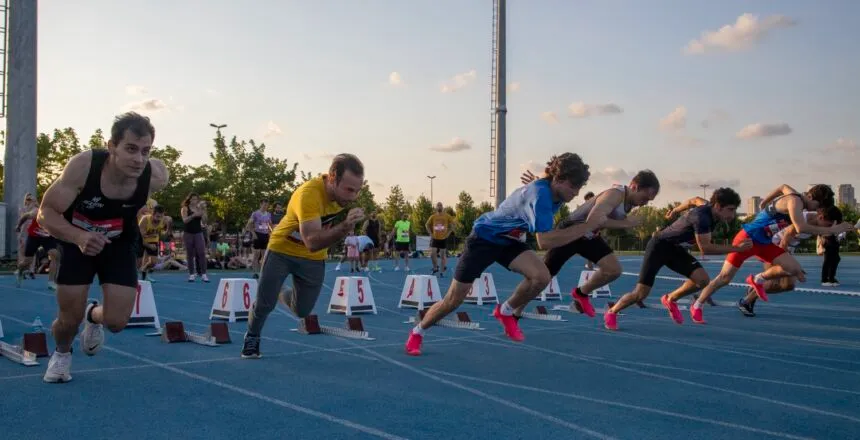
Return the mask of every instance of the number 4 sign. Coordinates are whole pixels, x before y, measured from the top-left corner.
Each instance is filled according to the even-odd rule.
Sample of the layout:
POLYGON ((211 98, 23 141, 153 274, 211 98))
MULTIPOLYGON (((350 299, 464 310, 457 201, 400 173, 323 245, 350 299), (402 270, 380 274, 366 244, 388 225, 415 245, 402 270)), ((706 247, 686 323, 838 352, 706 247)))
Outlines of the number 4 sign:
POLYGON ((217 288, 210 315, 210 319, 225 319, 231 322, 248 319, 251 308, 256 298, 257 288, 257 280, 253 279, 237 278, 226 278, 221 279, 217 288))

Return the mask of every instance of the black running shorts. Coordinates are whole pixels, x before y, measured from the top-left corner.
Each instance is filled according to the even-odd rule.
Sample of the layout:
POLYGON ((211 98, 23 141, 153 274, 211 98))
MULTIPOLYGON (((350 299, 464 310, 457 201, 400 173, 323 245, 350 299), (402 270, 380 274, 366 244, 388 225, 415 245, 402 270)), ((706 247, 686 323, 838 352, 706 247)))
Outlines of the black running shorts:
POLYGON ((65 242, 59 242, 62 254, 62 259, 57 276, 57 285, 88 285, 93 283, 94 277, 98 275, 100 285, 107 284, 113 284, 136 288, 138 283, 137 259, 134 242, 121 239, 106 245, 102 252, 95 256, 85 256, 77 245, 65 242))
POLYGON ((473 283, 492 263, 497 263, 509 270, 511 264, 520 254, 532 250, 524 243, 512 240, 507 245, 497 244, 483 239, 473 234, 466 238, 464 250, 458 261, 455 271, 454 279, 461 283, 473 283))
POLYGON ((596 264, 605 257, 613 253, 611 248, 601 236, 595 236, 591 238, 582 237, 567 244, 560 247, 552 248, 545 254, 544 261, 552 276, 556 276, 571 257, 578 254, 589 261, 596 264))
POLYGON ((657 276, 662 267, 667 267, 671 270, 689 279, 694 271, 702 267, 701 263, 686 249, 677 244, 667 242, 652 238, 647 244, 640 271, 638 283, 649 287, 653 287, 657 276))

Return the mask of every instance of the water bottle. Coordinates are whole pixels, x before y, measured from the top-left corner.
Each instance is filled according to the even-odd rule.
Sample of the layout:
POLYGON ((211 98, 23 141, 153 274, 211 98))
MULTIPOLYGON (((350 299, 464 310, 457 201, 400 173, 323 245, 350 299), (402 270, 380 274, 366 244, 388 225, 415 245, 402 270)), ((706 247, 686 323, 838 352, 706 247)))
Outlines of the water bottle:
POLYGON ((43 324, 39 316, 37 316, 34 320, 32 324, 33 332, 37 333, 41 333, 45 331, 44 330, 43 324))

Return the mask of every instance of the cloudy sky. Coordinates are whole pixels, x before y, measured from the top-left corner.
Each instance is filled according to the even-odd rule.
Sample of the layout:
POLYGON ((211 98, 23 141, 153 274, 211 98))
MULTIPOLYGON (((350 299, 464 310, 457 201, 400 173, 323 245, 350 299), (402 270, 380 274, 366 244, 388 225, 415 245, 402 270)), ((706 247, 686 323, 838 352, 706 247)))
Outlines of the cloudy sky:
MULTIPOLYGON (((189 164, 206 162, 214 132, 209 123, 229 124, 224 133, 266 141, 271 154, 298 162, 304 171, 323 171, 333 153, 354 152, 365 161, 374 192, 383 197, 391 185, 400 184, 411 199, 429 191, 428 175, 435 175, 434 198, 451 203, 464 188, 480 201, 489 199, 489 91, 492 6, 489 0, 254 1, 201 0, 129 2, 41 0, 39 28, 39 131, 72 125, 85 138, 96 128, 108 129, 113 115, 132 108, 150 114, 158 128, 156 144, 171 144, 182 149, 189 164)), ((508 45, 508 192, 518 185, 517 175, 525 168, 539 169, 551 154, 569 151, 580 153, 595 171, 587 189, 599 190, 646 167, 655 170, 665 186, 658 203, 702 194, 698 184, 731 185, 745 198, 761 194, 784 182, 803 187, 813 182, 858 184, 860 129, 860 26, 860 1, 761 1, 509 0, 508 45)))

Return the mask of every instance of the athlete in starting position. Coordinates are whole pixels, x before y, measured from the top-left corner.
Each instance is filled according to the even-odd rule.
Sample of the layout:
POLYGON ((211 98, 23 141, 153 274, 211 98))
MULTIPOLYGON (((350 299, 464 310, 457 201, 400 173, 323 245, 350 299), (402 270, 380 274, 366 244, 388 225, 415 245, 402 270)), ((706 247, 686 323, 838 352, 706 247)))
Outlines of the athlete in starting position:
POLYGON ((551 277, 547 267, 526 243, 527 233, 534 233, 539 249, 550 249, 564 245, 580 237, 588 231, 582 227, 553 230, 554 216, 562 204, 570 202, 579 192, 590 176, 588 167, 577 154, 566 153, 549 160, 546 169, 546 176, 516 190, 494 211, 483 214, 475 222, 455 270, 454 278, 444 299, 434 304, 427 312, 422 320, 411 330, 406 343, 406 351, 409 355, 420 356, 423 337, 426 330, 460 306, 470 291, 473 283, 485 269, 495 262, 510 270, 522 274, 525 278, 517 287, 509 299, 494 309, 493 316, 501 322, 508 337, 517 342, 525 339, 513 315, 514 309, 523 307, 549 284, 551 277))
POLYGON ((754 246, 743 252, 732 252, 727 256, 720 273, 703 289, 701 294, 691 307, 691 314, 695 322, 704 323, 701 306, 708 298, 721 288, 729 284, 745 261, 753 256, 771 265, 769 269, 755 275, 750 274, 745 280, 755 291, 757 296, 767 302, 767 295, 764 285, 767 281, 787 277, 794 277, 804 283, 806 278, 799 262, 782 248, 772 243, 772 237, 783 229, 793 225, 799 233, 806 233, 819 235, 836 234, 853 229, 852 225, 845 222, 828 227, 816 226, 807 222, 803 210, 816 211, 834 206, 834 193, 828 185, 815 185, 802 194, 787 185, 781 185, 762 201, 762 211, 750 222, 743 225, 743 229, 736 234, 732 244, 737 245, 750 239, 754 246))
POLYGON ((56 348, 50 359, 44 378, 45 382, 66 382, 70 380, 71 347, 81 321, 86 321, 79 343, 83 352, 92 356, 102 348, 104 341, 103 324, 113 333, 122 331, 131 316, 138 280, 135 247, 138 236, 137 212, 147 203, 150 193, 160 191, 168 184, 168 173, 163 161, 149 157, 155 131, 148 118, 132 112, 116 117, 111 130, 111 136, 106 150, 94 149, 77 154, 68 162, 59 178, 46 190, 37 221, 60 242, 62 258, 57 278, 58 317, 51 326, 56 348), (104 297, 104 306, 95 301, 87 303, 89 288, 97 274, 104 297))
MULTIPOLYGON (((780 231, 773 236, 772 242, 789 253, 794 254, 795 248, 799 245, 801 240, 811 238, 814 234, 804 233, 798 233, 796 227, 792 225, 780 231)), ((804 216, 808 224, 820 227, 828 227, 843 221, 843 215, 841 210, 834 206, 813 212, 805 211, 804 216)), ((764 284, 764 290, 770 294, 787 292, 795 289, 797 278, 792 276, 768 280, 764 284)), ((742 314, 749 317, 755 317, 754 308, 757 296, 755 289, 750 286, 745 297, 738 300, 738 307, 742 314)), ((763 269, 767 272, 773 265, 768 263, 763 263, 763 269)))
POLYGON ((694 197, 673 210, 676 214, 689 209, 687 213, 666 228, 656 233, 647 244, 637 284, 633 291, 622 296, 619 301, 604 313, 604 326, 611 330, 617 330, 617 315, 626 308, 648 297, 660 270, 665 266, 688 279, 678 289, 661 297, 662 304, 668 309, 673 320, 680 325, 683 321, 683 317, 676 304, 677 300, 701 289, 709 283, 709 276, 701 264, 688 250, 696 243, 703 254, 726 254, 730 252, 743 252, 753 247, 749 239, 737 245, 727 246, 712 243, 711 234, 718 221, 727 222, 735 218, 737 209, 741 202, 740 197, 735 191, 729 188, 719 188, 713 192, 710 202, 698 197, 694 197))

